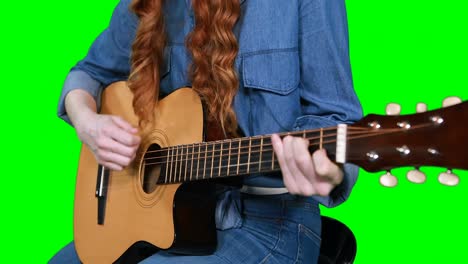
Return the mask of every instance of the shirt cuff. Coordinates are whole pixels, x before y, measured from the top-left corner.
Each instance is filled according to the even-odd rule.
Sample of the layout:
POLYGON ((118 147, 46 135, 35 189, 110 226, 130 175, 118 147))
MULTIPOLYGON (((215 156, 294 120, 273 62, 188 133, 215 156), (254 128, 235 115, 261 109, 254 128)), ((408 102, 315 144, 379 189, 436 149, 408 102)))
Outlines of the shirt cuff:
POLYGON ((100 100, 102 89, 102 84, 98 81, 94 79, 89 75, 85 72, 80 70, 72 70, 67 76, 64 84, 62 89, 58 105, 57 116, 69 124, 72 125, 72 124, 66 112, 65 105, 65 98, 70 91, 74 90, 79 89, 83 90, 87 92, 93 97, 97 104, 97 109, 100 110, 100 100))
MULTIPOLYGON (((342 203, 347 200, 356 181, 358 175, 359 169, 356 165, 350 164, 344 164, 343 168, 344 174, 343 181, 337 186, 333 189, 329 196, 324 197, 322 196, 313 196, 314 199, 323 205, 327 207, 334 207, 342 203)), ((293 127, 295 131, 300 131, 306 129, 310 129, 322 127, 324 128, 329 127, 336 126, 338 122, 342 122, 347 123, 344 121, 337 121, 340 117, 332 115, 328 118, 312 115, 306 115, 297 119, 293 127)))
POLYGON ((359 170, 358 166, 351 164, 344 164, 343 168, 344 174, 342 183, 335 187, 330 194, 330 195, 325 197, 321 196, 313 196, 314 199, 323 205, 329 208, 337 206, 347 200, 350 194, 352 189, 356 182, 359 170))

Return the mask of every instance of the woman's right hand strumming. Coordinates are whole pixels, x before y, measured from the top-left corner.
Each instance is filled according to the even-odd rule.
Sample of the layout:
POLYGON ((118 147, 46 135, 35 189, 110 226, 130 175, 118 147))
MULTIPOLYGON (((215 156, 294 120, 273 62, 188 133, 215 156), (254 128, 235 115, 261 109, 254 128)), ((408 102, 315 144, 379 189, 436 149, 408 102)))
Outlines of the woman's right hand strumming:
POLYGON ((134 158, 141 140, 138 134, 138 130, 123 119, 117 116, 96 114, 96 103, 92 96, 84 90, 79 89, 69 92, 65 99, 65 105, 67 113, 78 134, 79 139, 91 149, 98 163, 112 170, 120 170, 129 165, 134 158))

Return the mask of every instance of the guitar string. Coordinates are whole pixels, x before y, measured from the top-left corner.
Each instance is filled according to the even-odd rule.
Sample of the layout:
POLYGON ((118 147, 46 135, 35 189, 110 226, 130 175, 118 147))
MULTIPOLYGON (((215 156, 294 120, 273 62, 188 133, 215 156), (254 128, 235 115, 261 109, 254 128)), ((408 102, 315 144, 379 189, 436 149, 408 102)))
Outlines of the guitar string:
MULTIPOLYGON (((266 164, 270 165, 273 162, 270 160, 264 160, 262 161, 241 162, 230 165, 226 165, 224 164, 220 165, 210 166, 210 170, 216 170, 223 173, 219 173, 214 175, 208 172, 204 168, 194 169, 191 170, 191 175, 196 174, 195 179, 198 180, 209 179, 215 177, 222 177, 238 175, 247 174, 249 173, 249 169, 244 167, 248 165, 256 165, 260 168, 250 172, 260 173, 263 172, 269 172, 273 171, 270 166, 264 169, 262 164, 266 164), (235 168, 237 167, 241 167, 241 173, 230 175, 224 173, 229 168, 235 168)), ((163 183, 173 183, 186 181, 187 177, 187 174, 184 175, 179 175, 173 179, 168 181, 167 177, 166 175, 162 176, 164 180, 163 179, 163 183)), ((166 164, 166 162, 156 162, 154 163, 146 163, 145 166, 151 166, 163 164, 166 164)), ((211 155, 204 159, 197 159, 196 163, 197 162, 202 162, 206 164, 206 160, 213 159, 211 155)), ((264 153, 273 152, 273 148, 264 148, 264 153)), ((275 170, 279 169, 279 164, 275 160, 274 165, 275 170)), ((213 155, 217 158, 222 157, 227 157, 227 155, 213 155)), ((335 141, 324 141, 323 144, 327 144, 335 141)), ((320 143, 315 143, 311 146, 318 146, 320 143)), ((210 163, 210 165, 214 164, 218 164, 217 159, 215 163, 210 163)), ((259 153, 259 151, 253 151, 250 153, 259 153)), ((184 160, 181 161, 179 160, 181 167, 184 160)), ((244 152, 245 155, 248 152, 244 152)))
MULTIPOLYGON (((167 156, 159 156, 147 155, 150 154, 156 154, 160 152, 164 152, 181 150, 192 149, 201 146, 211 148, 206 152, 213 152, 213 150, 217 151, 219 149, 214 149, 215 146, 220 146, 223 144, 227 144, 231 143, 233 145, 239 144, 241 140, 234 139, 232 140, 226 140, 206 142, 195 143, 191 144, 171 146, 167 148, 151 151, 146 152, 144 160, 149 160, 163 158, 167 158, 167 156)), ((306 137, 304 138, 312 141, 321 139, 335 138, 337 134, 328 134, 328 135, 321 137, 320 136, 316 137, 306 137)), ((247 146, 235 147, 231 147, 231 149, 237 150, 242 150, 261 147, 261 145, 254 144, 251 147, 247 146)), ((187 153, 178 155, 174 154, 169 156, 174 157, 185 156, 187 153)), ((198 155, 199 153, 203 154, 205 151, 201 152, 192 152, 198 155)), ((271 144, 263 144, 263 146, 271 146, 271 144)), ((357 133, 348 133, 348 135, 353 135, 357 133)), ((241 152, 242 155, 249 152, 241 152)), ((328 143, 332 143, 334 141, 328 141, 328 143)), ((249 142, 246 139, 245 142, 249 142)), ((258 139, 263 139, 259 137, 258 139)))
MULTIPOLYGON (((181 170, 183 163, 187 164, 187 160, 191 161, 190 179, 194 173, 196 181, 197 180, 212 178, 212 172, 207 175, 205 165, 202 169, 198 167, 201 159, 206 166, 206 162, 209 159, 213 160, 216 156, 216 163, 218 163, 218 157, 221 165, 210 166, 210 170, 218 170, 220 175, 222 169, 233 168, 247 165, 247 163, 240 163, 239 161, 232 165, 228 165, 222 164, 222 157, 227 157, 230 155, 206 155, 214 151, 221 153, 220 149, 200 152, 183 152, 182 148, 187 150, 192 147, 192 151, 195 144, 185 145, 187 147, 179 146, 173 146, 171 150, 175 153, 182 153, 178 155, 170 155, 172 160, 176 160, 177 161, 175 165, 179 164, 181 170), (199 153, 206 157, 203 159, 196 158, 197 165, 197 169, 193 169, 193 158, 188 158, 189 156, 200 156, 199 153)), ((185 174, 186 175, 178 175, 179 177, 174 176, 174 178, 170 177, 169 180, 167 175, 162 176, 163 178, 163 183, 173 183, 185 181, 189 175, 185 174)), ((167 164, 167 156, 159 156, 161 157, 149 158, 144 160, 164 160, 165 162, 144 163, 145 167, 148 166, 163 164, 167 164)), ((270 159, 262 162, 248 162, 249 165, 257 165, 258 163, 260 169, 255 172, 273 171, 270 169, 262 169, 262 164, 271 164, 270 159)), ((249 152, 242 152, 242 149, 251 149, 254 147, 260 147, 260 145, 254 145, 249 148, 248 146, 232 149, 231 150, 235 155, 246 154, 249 152)), ((264 152, 273 152, 273 148, 267 148, 273 146, 270 144, 264 144, 264 152)), ((229 143, 229 141, 217 141, 206 143, 205 144, 213 146, 221 142, 225 143, 229 143)), ((336 133, 331 135, 327 135, 326 138, 336 138, 336 133)), ((333 140, 322 141, 322 144, 326 145, 333 140)), ((241 173, 247 173, 249 169, 242 168, 241 173)), ((259 153, 259 151, 250 151, 251 154, 259 153)), ((277 160, 272 167, 277 167, 278 165, 277 160)), ((168 152, 168 149, 162 151, 160 150, 157 152, 168 152)), ((312 137, 311 139, 318 139, 321 137, 312 137)), ((304 131, 297 133, 303 135, 304 131)), ((144 184, 150 181, 144 180, 144 184)), ((200 148, 202 143, 198 144, 200 150, 200 148)), ((207 149, 206 145, 203 149, 207 149)), ((318 144, 310 144, 313 145, 320 145, 318 144)), ((213 161, 209 164, 212 165, 213 161)), ((166 172, 167 174, 167 167, 166 172)))
MULTIPOLYGON (((218 175, 206 174, 206 170, 199 169, 197 170, 191 170, 192 175, 196 173, 195 180, 201 180, 221 177, 234 176, 234 175, 224 174, 219 173, 218 175)), ((260 169, 254 171, 257 173, 264 172, 270 172, 275 170, 279 170, 279 165, 276 161, 274 164, 274 170, 269 168, 263 168, 261 164, 271 164, 271 161, 260 161, 258 162, 249 162, 250 165, 257 165, 258 163, 260 169)), ((166 175, 164 174, 162 183, 158 178, 158 184, 178 183, 182 182, 187 181, 187 175, 178 175, 180 176, 173 179, 168 180, 166 175)), ((232 165, 210 166, 214 169, 221 171, 236 166, 245 166, 248 164, 244 162, 232 165)), ((241 173, 236 173, 235 175, 248 174, 249 170, 243 167, 241 173)), ((385 134, 392 133, 393 129, 389 129, 386 131, 379 134, 385 134)), ((325 141, 324 143, 326 144, 330 142, 336 142, 334 141, 325 141)), ((358 138, 363 138, 367 136, 363 135, 358 138)), ((271 151, 274 149, 270 148, 267 150, 271 151)), ((355 139, 359 137, 355 137, 351 139, 355 139)), ((316 142, 313 146, 314 145, 318 145, 316 142)))
MULTIPOLYGON (((400 132, 407 132, 400 128, 388 129, 370 130, 367 128, 361 129, 353 129, 359 133, 348 133, 348 135, 353 135, 355 136, 348 137, 347 140, 359 139, 388 134, 400 132), (368 132, 373 132, 369 135, 368 132)), ((245 163, 236 164, 235 165, 225 166, 221 166, 212 167, 217 170, 221 171, 221 169, 235 166, 244 166, 247 164, 245 163)), ((175 175, 173 181, 167 182, 167 176, 165 176, 166 180, 164 183, 174 183, 182 181, 182 175, 179 174, 178 181, 175 175)), ((428 126, 431 124, 424 124, 412 127, 412 129, 423 128, 428 126)), ((217 141, 206 143, 204 144, 213 145, 220 142, 230 143, 227 139, 226 141, 217 141)), ((146 163, 145 166, 155 165, 162 164, 166 164, 166 162, 158 162, 156 163, 146 163)), ((202 177, 195 176, 197 180, 211 178, 203 174, 202 177)), ((328 140, 321 143, 325 144, 335 143, 337 140, 328 140)), ((250 162, 251 166, 252 165, 263 163, 272 163, 269 161, 262 162, 250 162)), ((260 165, 260 170, 255 172, 272 171, 271 169, 265 170, 261 170, 262 166, 260 165)), ((186 153, 178 156, 185 157, 188 155, 192 155, 192 153, 186 153)), ((335 137, 336 134, 324 136, 326 138, 335 137)), ((297 133, 298 135, 311 132, 302 131, 297 133)), ((320 143, 313 143, 308 146, 318 146, 320 143)), ((267 148, 263 151, 265 152, 274 150, 271 148, 267 148)), ((228 155, 217 155, 215 157, 225 157, 228 155)), ((240 175, 241 174, 245 174, 249 172, 246 171, 241 171, 240 175)), ((221 152, 219 150, 215 150, 207 151, 208 153, 215 151, 221 152)), ((195 170, 199 176, 198 172, 203 171, 202 169, 198 169, 200 170, 195 170)), ((188 175, 184 175, 183 180, 185 181, 188 175)), ((266 144, 262 147, 268 146, 272 146, 272 144, 266 144)), ((317 137, 312 137, 311 140, 318 139, 317 137)), ((160 152, 164 152, 168 150, 157 150, 160 152)), ((242 149, 249 148, 247 147, 242 147, 238 149, 242 149)), ((362 159, 356 159, 359 160, 363 160, 367 158, 363 157, 362 159)), ((198 144, 202 144, 204 143, 195 143, 191 145, 198 144)), ((213 158, 211 155, 206 158, 213 158)), ((266 137, 264 136, 259 136, 258 138, 266 137)), ((253 147, 258 147, 261 145, 256 145, 253 147)), ((279 163, 275 162, 275 167, 279 163)), ((258 151, 254 151, 253 153, 258 153, 258 151)), ((196 151, 193 155, 198 154, 196 151)), ((234 139, 235 142, 239 140, 234 139)), ((147 180, 142 182, 148 182, 147 180)), ((188 147, 189 145, 184 145, 188 147)), ((201 152, 206 154, 206 152, 201 152)), ((244 154, 248 152, 243 152, 244 154)), ((157 183, 164 184, 159 182, 157 183)), ((172 146, 173 148, 176 146, 172 146)))
MULTIPOLYGON (((220 143, 228 145, 229 141, 220 141, 218 142, 214 141, 214 143, 196 143, 191 145, 171 146, 171 150, 167 148, 163 150, 159 150, 158 152, 165 152, 181 150, 187 150, 194 149, 193 146, 201 144, 204 146, 206 145, 209 147, 208 151, 204 151, 200 152, 197 151, 193 152, 193 155, 204 154, 209 154, 219 152, 221 152, 220 149, 214 149, 214 146, 220 144, 220 143)), ((245 146, 231 148, 231 150, 234 150, 235 154, 242 154, 240 155, 251 153, 260 153, 260 151, 255 150, 251 150, 252 149, 261 147, 261 145, 252 145, 251 147, 245 146), (244 150, 250 150, 252 151, 242 151, 244 150)), ((398 129, 389 129, 386 131, 375 131, 375 133, 371 135, 365 134, 361 134, 352 137, 348 137, 348 140, 356 139, 387 134, 398 131, 399 132, 402 130, 398 129)), ((335 143, 336 134, 332 134, 322 137, 329 140, 325 140, 321 143, 324 145, 335 143)), ((186 161, 187 155, 192 155, 192 152, 185 152, 181 154, 170 155, 168 156, 176 158, 180 161, 186 161)), ((144 161, 164 160, 168 159, 166 155, 157 156, 144 158, 144 161)), ((263 144, 263 152, 271 151, 274 148, 265 148, 273 145, 269 143, 265 143, 267 144, 263 144)), ((146 165, 153 165, 164 164, 167 162, 151 162, 146 165)), ((306 139, 311 140, 319 140, 321 137, 306 137, 306 139)), ((215 159, 216 158, 223 157, 227 157, 230 155, 225 154, 221 155, 214 155, 215 159)), ((318 143, 310 143, 309 146, 313 147, 321 145, 319 141, 318 143)), ((213 155, 207 155, 208 158, 212 158, 213 155)), ((357 132, 352 135, 358 134, 357 132)), ((188 160, 192 160, 190 157, 188 160)), ((349 135, 353 133, 348 133, 349 135)))
MULTIPOLYGON (((353 132, 354 136, 348 138, 349 140, 366 138, 374 136, 389 134, 393 133, 402 132, 400 128, 394 129, 385 129, 377 131, 371 131, 374 133, 370 134, 361 133, 357 136, 355 135, 359 133, 354 133, 353 132)), ((256 172, 273 171, 270 169, 263 169, 261 164, 265 163, 270 164, 270 161, 265 161, 263 162, 249 162, 250 165, 257 165, 258 163, 260 169, 255 171, 256 172)), ((240 163, 239 165, 235 164, 236 165, 229 165, 227 166, 223 165, 219 166, 214 166, 213 169, 217 169, 221 172, 222 169, 226 169, 235 166, 245 166, 247 163, 240 163)), ((213 178, 213 174, 207 175, 204 174, 206 173, 202 173, 201 177, 196 177, 196 179, 206 179, 213 178)), ((186 180, 186 175, 179 175, 178 179, 174 179, 175 182, 182 182, 186 180)), ((322 144, 327 144, 336 142, 336 140, 329 140, 322 142, 322 144)), ((414 129, 421 128, 428 126, 423 124, 418 126, 413 127, 414 129)), ((200 170, 196 170, 194 173, 192 170, 192 174, 199 175, 200 170)), ((231 176, 223 173, 223 175, 215 175, 215 177, 226 176, 231 176)), ((313 143, 309 146, 318 146, 320 143, 313 143)), ((225 157, 227 155, 216 155, 217 158, 221 157, 225 157)), ((272 148, 265 148, 265 151, 272 151, 272 148)), ((243 174, 249 173, 248 169, 247 171, 242 171, 242 175, 243 174)), ((277 168, 278 165, 276 161, 273 167, 277 168)), ((164 183, 168 183, 166 178, 162 178, 164 179, 164 183)), ((364 156, 362 159, 354 159, 357 160, 365 160, 364 156)), ((258 151, 254 151, 250 153, 258 153, 258 151)), ((266 144, 266 146, 271 146, 271 144, 266 144)))
MULTIPOLYGON (((217 144, 222 143, 236 142, 237 143, 240 141, 246 141, 250 139, 253 140, 259 140, 262 138, 270 138, 272 135, 259 135, 261 136, 256 136, 241 138, 228 139, 206 142, 202 142, 184 145, 178 145, 170 146, 171 148, 175 148, 185 146, 190 146, 196 144, 208 145, 208 146, 217 144)), ((292 135, 290 136, 315 133, 319 136, 306 139, 320 139, 320 130, 304 130, 302 131, 291 132, 285 133, 279 133, 278 136, 285 136, 292 135)), ((360 132, 364 130, 369 130, 369 128, 363 127, 348 127, 348 131, 353 130, 360 132)), ((150 154, 167 151, 167 147, 163 149, 147 151, 146 154, 150 154)), ((332 128, 323 129, 323 132, 336 131, 336 127, 332 128)), ((336 134, 328 134, 325 136, 329 137, 336 136, 336 134)), ((351 132, 347 134, 352 134, 351 132)))

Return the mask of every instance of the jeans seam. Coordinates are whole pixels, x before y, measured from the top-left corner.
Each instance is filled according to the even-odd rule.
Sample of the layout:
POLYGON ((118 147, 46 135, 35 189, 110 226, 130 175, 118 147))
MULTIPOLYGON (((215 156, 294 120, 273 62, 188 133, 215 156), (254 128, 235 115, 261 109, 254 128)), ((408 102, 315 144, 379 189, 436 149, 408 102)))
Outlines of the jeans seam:
POLYGON ((276 250, 278 247, 279 242, 281 239, 282 234, 284 227, 284 220, 282 219, 284 215, 285 205, 283 200, 282 205, 282 209, 280 221, 280 227, 278 233, 278 235, 276 241, 274 245, 270 250, 270 251, 262 260, 259 264, 263 264, 264 263, 271 257, 273 252, 278 253, 276 250))
POLYGON ((272 253, 270 251, 259 263, 259 264, 263 264, 271 257, 272 253))
POLYGON ((293 259, 289 256, 285 255, 280 252, 277 251, 278 246, 281 239, 282 234, 285 228, 285 222, 287 222, 283 218, 286 212, 286 202, 284 201, 282 201, 282 208, 281 219, 280 217, 281 224, 280 229, 278 233, 278 238, 275 244, 271 249, 269 254, 264 258, 260 264, 262 264, 273 255, 273 253, 280 255, 292 260, 293 259))
POLYGON ((320 247, 321 241, 321 237, 319 236, 314 232, 302 224, 298 224, 297 229, 297 246, 298 244, 296 259, 294 263, 297 264, 301 264, 302 262, 302 240, 301 238, 302 234, 305 236, 309 237, 311 240, 315 241, 317 238, 319 242, 318 247, 320 247))
MULTIPOLYGON (((320 236, 316 233, 310 229, 306 226, 302 225, 304 224, 299 224, 299 231, 308 237, 313 240, 314 239, 319 240, 317 241, 321 242, 321 236, 320 236)), ((320 247, 320 244, 319 245, 320 247)))
POLYGON ((298 244, 296 255, 296 259, 294 263, 297 264, 299 264, 300 263, 299 256, 301 256, 302 253, 301 250, 300 231, 300 225, 301 224, 297 225, 297 246, 298 244))

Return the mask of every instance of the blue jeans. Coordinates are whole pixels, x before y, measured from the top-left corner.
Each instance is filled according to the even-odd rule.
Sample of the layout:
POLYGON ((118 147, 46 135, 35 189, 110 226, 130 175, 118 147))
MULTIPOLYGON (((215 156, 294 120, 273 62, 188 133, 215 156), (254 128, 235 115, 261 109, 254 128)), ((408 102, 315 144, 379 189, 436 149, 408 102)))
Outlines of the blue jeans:
MULTIPOLYGON (((218 245, 216 250, 212 255, 202 256, 183 256, 161 251, 143 260, 140 264, 242 264, 283 264, 316 263, 318 258, 320 243, 321 222, 318 204, 312 200, 287 194, 267 196, 261 196, 241 194, 240 198, 242 210, 237 215, 239 221, 234 221, 235 225, 218 229, 217 233, 218 239, 218 245)), ((51 259, 50 264, 79 264, 80 262, 75 251, 73 242, 59 252, 51 259)), ((231 212, 229 218, 231 222, 234 214, 231 212)))

